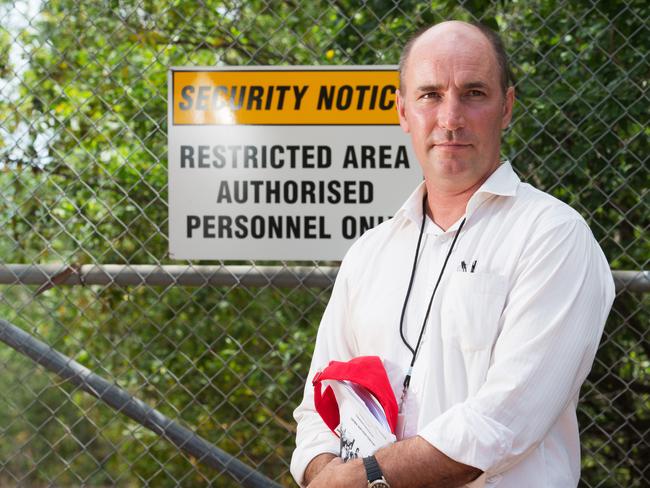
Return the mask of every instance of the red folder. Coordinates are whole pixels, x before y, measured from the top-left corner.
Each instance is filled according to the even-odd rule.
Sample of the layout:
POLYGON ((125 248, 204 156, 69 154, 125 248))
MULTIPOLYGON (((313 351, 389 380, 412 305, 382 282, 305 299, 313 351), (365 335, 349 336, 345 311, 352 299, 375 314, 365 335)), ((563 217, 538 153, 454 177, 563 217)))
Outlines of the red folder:
POLYGON ((381 359, 377 356, 360 356, 347 362, 331 361, 328 366, 316 374, 312 382, 314 387, 314 401, 316 410, 333 433, 340 422, 339 410, 336 398, 330 386, 326 388, 323 394, 321 390, 321 381, 328 380, 350 381, 365 388, 375 397, 382 407, 392 433, 395 434, 397 424, 398 410, 397 402, 381 359))

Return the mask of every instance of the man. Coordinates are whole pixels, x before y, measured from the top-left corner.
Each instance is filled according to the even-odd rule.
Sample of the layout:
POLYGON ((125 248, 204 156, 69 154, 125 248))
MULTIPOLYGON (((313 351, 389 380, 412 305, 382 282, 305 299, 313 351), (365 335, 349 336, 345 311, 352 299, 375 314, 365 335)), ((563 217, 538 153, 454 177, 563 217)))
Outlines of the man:
POLYGON ((575 487, 579 482, 580 456, 576 408, 580 387, 589 372, 615 291, 607 262, 583 219, 565 204, 519 180, 508 162, 500 162, 500 132, 510 124, 515 95, 508 76, 507 60, 498 36, 483 28, 456 21, 435 25, 407 44, 400 67, 401 85, 397 97, 400 125, 409 133, 425 180, 393 218, 368 232, 353 245, 344 260, 321 324, 303 401, 294 414, 298 423, 297 447, 292 460, 292 474, 301 485, 318 488, 381 486, 414 487, 498 486, 502 488, 575 487), (345 361, 364 354, 381 356, 398 402, 406 385, 396 443, 379 450, 372 459, 343 461, 337 457, 338 440, 314 411, 312 377, 331 360, 345 361))

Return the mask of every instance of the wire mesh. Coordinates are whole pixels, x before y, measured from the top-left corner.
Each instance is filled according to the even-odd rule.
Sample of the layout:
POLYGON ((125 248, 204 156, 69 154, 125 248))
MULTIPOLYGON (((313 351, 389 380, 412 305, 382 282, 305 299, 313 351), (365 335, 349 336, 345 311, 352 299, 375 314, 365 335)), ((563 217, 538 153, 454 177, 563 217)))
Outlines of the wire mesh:
MULTIPOLYGON (((140 398, 170 418, 181 419, 204 438, 283 485, 292 485, 288 469, 295 431, 291 413, 300 398, 318 323, 330 292, 335 262, 172 262, 167 258, 166 73, 169 66, 348 64, 395 64, 407 36, 421 26, 449 18, 481 20, 503 33, 517 79, 518 103, 503 147, 521 177, 572 205, 587 219, 614 270, 648 269, 648 27, 650 4, 637 0, 500 2, 485 0, 415 2, 390 0, 311 2, 257 0, 184 2, 121 0, 92 2, 30 0, 0 2, 0 256, 3 263, 72 267, 113 265, 160 266, 179 264, 192 268, 208 264, 233 275, 230 283, 181 286, 176 274, 163 284, 107 282, 75 286, 53 286, 36 295, 37 287, 20 282, 0 286, 0 315, 140 398), (296 278, 292 284, 266 275, 267 265, 296 278), (303 279, 295 266, 310 269, 318 283, 303 279)), ((0 347, 0 486, 235 486, 223 472, 206 466, 69 383, 56 378, 8 348, 0 347)), ((649 485, 650 423, 649 295, 620 288, 593 370, 584 387, 579 411, 583 457, 582 487, 640 487, 649 485)))

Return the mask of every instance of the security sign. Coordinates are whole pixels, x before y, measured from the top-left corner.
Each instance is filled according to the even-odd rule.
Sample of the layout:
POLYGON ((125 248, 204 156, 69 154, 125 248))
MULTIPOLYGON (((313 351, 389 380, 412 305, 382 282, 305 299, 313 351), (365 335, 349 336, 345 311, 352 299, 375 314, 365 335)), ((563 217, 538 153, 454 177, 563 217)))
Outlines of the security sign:
POLYGON ((353 241, 366 231, 392 216, 422 179, 420 168, 399 125, 395 104, 398 76, 396 67, 335 67, 172 68, 169 73, 168 150, 170 256, 175 259, 340 260, 353 241))

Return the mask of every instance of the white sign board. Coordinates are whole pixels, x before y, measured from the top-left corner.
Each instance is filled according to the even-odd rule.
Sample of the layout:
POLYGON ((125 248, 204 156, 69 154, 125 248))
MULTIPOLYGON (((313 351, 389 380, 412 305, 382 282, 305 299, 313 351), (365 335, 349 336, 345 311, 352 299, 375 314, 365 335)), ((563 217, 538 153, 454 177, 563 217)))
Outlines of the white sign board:
POLYGON ((399 127, 395 103, 398 75, 395 67, 286 67, 232 68, 172 68, 169 73, 168 150, 170 256, 175 259, 340 260, 353 241, 368 229, 391 217, 422 179, 420 168, 412 152, 408 138, 399 127))

